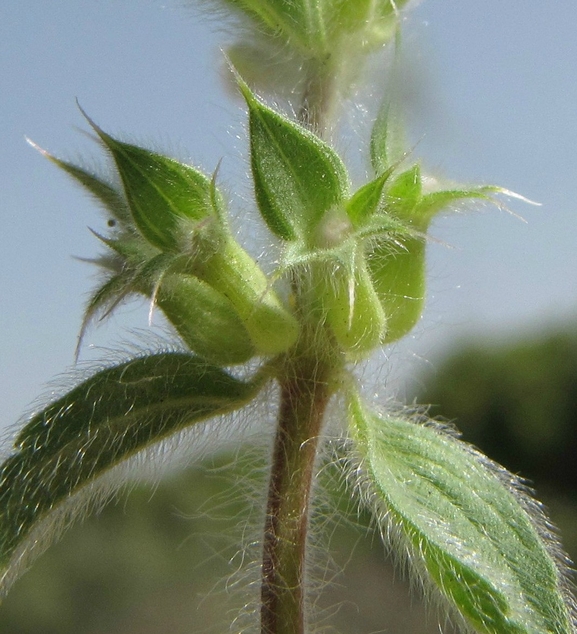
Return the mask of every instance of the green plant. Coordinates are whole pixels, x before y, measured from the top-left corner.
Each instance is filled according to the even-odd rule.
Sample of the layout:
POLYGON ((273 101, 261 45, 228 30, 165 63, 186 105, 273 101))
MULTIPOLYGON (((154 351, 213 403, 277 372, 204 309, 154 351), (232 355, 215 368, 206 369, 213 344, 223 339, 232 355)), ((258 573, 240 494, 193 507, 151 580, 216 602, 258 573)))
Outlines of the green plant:
POLYGON ((278 423, 273 451, 262 545, 261 628, 263 634, 300 633, 306 630, 306 540, 311 496, 331 405, 341 403, 349 429, 340 449, 344 471, 362 502, 371 506, 382 531, 423 581, 435 587, 447 606, 473 631, 492 633, 575 632, 575 609, 566 578, 566 567, 543 512, 514 477, 459 440, 452 431, 422 417, 375 412, 363 399, 353 369, 379 347, 405 336, 420 318, 425 292, 425 252, 428 226, 434 214, 472 199, 486 201, 510 192, 492 186, 443 188, 422 175, 420 166, 398 139, 403 138, 394 100, 385 100, 374 124, 370 141, 371 179, 353 191, 346 166, 330 144, 338 117, 338 108, 365 56, 395 39, 402 2, 387 0, 232 0, 223 3, 243 15, 254 30, 249 43, 241 42, 229 51, 230 66, 248 109, 251 165, 257 208, 278 244, 278 266, 267 275, 236 239, 228 221, 225 201, 218 187, 218 169, 210 177, 188 165, 113 138, 86 117, 114 164, 120 181, 112 184, 74 165, 45 154, 89 191, 110 214, 110 234, 98 237, 107 249, 97 261, 105 278, 88 303, 83 330, 98 316, 107 317, 128 295, 139 294, 161 309, 181 340, 176 348, 136 356, 100 370, 29 419, 2 468, 0 531, 4 589, 74 517, 111 495, 123 483, 129 459, 190 427, 202 434, 206 421, 242 409, 274 382, 278 391, 278 423), (255 91, 276 96, 293 91, 302 95, 295 120, 267 106, 255 91))

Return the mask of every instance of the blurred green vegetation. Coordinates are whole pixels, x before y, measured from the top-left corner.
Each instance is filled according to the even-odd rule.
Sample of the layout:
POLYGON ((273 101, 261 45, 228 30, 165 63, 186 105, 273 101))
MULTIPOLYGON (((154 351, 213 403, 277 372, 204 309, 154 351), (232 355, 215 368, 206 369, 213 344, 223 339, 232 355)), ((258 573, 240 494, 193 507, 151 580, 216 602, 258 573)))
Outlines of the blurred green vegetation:
POLYGON ((545 504, 562 534, 564 546, 573 560, 577 560, 577 329, 572 327, 543 332, 534 336, 519 337, 514 335, 498 344, 493 341, 477 341, 462 345, 437 366, 437 371, 422 378, 424 388, 416 397, 419 402, 432 404, 428 413, 433 417, 439 416, 454 423, 462 433, 462 438, 478 447, 489 456, 526 480, 545 504))
MULTIPOLYGON (((248 617, 258 597, 258 534, 262 525, 266 479, 262 449, 249 448, 167 477, 157 486, 138 486, 119 500, 106 506, 102 513, 71 529, 62 541, 48 551, 16 585, 0 609, 0 634, 178 634, 256 631, 248 617)), ((577 557, 577 332, 560 331, 498 345, 480 342, 468 343, 437 364, 436 372, 423 378, 424 390, 414 398, 420 403, 433 403, 430 414, 454 421, 465 438, 516 473, 531 479, 563 533, 565 547, 573 558, 577 557)), ((315 608, 321 622, 318 631, 363 634, 385 631, 397 634, 439 634, 435 614, 427 616, 420 601, 409 598, 407 583, 391 570, 378 536, 371 531, 369 515, 358 512, 337 476, 328 469, 323 472, 329 493, 322 495, 314 519, 314 540, 318 545, 311 572, 314 584, 325 587, 315 608), (330 543, 330 562, 322 553, 330 543), (327 510, 337 505, 338 515, 327 510)), ((443 634, 453 631, 444 625, 443 634)))

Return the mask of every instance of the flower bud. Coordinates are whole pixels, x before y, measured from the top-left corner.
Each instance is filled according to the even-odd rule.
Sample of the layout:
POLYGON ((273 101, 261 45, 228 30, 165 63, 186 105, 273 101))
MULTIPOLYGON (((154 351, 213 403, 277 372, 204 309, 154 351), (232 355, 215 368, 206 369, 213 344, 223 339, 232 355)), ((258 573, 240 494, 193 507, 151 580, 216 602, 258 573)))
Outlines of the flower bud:
POLYGON ((387 321, 385 313, 368 272, 364 264, 355 268, 354 272, 347 271, 344 267, 338 268, 325 282, 326 286, 324 290, 322 300, 326 313, 326 320, 332 331, 337 341, 345 351, 360 357, 379 346, 386 331, 387 321))
POLYGON ((376 293, 386 314, 387 320, 387 331, 382 343, 390 343, 404 336, 416 325, 423 311, 426 286, 425 269, 425 239, 413 238, 404 238, 403 243, 403 248, 392 246, 389 242, 378 245, 370 253, 367 259, 370 272, 376 293))
POLYGON ((231 237, 224 243, 220 249, 205 260, 195 265, 195 273, 230 301, 236 310, 246 329, 254 346, 259 354, 277 354, 285 351, 295 343, 299 332, 298 322, 283 306, 273 290, 268 279, 253 258, 231 237))
POLYGON ((491 200, 491 195, 500 191, 491 186, 457 188, 427 192, 419 165, 415 165, 396 176, 384 192, 384 211, 403 222, 419 233, 399 235, 395 243, 384 239, 371 247, 367 259, 371 277, 387 317, 387 333, 383 343, 390 343, 404 336, 416 325, 423 311, 426 288, 426 233, 432 218, 442 210, 470 200, 491 200))
POLYGON ((227 365, 243 363, 257 353, 247 330, 236 309, 226 297, 205 282, 191 275, 179 274, 167 274, 160 285, 155 301, 190 349, 199 355, 216 364, 227 365))

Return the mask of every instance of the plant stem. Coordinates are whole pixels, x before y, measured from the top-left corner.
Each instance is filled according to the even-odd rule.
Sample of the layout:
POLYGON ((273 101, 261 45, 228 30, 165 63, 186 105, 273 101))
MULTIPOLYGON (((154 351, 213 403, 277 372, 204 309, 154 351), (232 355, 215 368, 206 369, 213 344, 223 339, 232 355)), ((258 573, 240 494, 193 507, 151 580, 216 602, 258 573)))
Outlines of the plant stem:
POLYGON ((303 583, 305 574, 305 555, 309 510, 309 503, 319 437, 326 408, 332 392, 331 369, 329 364, 319 363, 318 358, 299 358, 281 382, 281 399, 278 425, 273 454, 264 537, 261 596, 261 634, 305 634, 303 583))
MULTIPOLYGON (((341 366, 340 356, 329 335, 319 332, 318 324, 323 322, 318 313, 312 320, 315 301, 311 299, 309 284, 302 279, 292 279, 292 291, 303 328, 300 341, 288 354, 281 372, 277 376, 281 390, 278 422, 272 458, 263 541, 263 558, 261 575, 261 634, 305 634, 305 602, 304 593, 306 545, 309 516, 309 505, 319 441, 326 409, 334 388, 334 379, 341 366)), ((319 136, 324 136, 328 130, 336 94, 336 75, 333 60, 327 59, 323 61, 313 60, 308 70, 307 79, 299 120, 319 136)))
POLYGON ((323 139, 330 130, 337 93, 337 64, 328 56, 323 60, 314 59, 310 61, 300 110, 298 114, 299 121, 323 139))

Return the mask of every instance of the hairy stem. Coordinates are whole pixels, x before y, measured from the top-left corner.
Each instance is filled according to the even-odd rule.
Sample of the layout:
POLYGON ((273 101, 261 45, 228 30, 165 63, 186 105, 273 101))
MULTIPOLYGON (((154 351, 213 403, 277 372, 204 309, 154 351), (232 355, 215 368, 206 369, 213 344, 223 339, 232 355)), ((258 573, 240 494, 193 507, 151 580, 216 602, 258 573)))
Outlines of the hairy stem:
MULTIPOLYGON (((305 600, 304 596, 305 560, 310 498, 320 435, 327 406, 334 389, 334 379, 341 366, 340 356, 326 332, 319 332, 320 314, 311 320, 315 309, 307 282, 293 278, 292 287, 297 313, 300 317, 303 330, 300 341, 289 354, 278 377, 281 391, 278 423, 273 451, 263 541, 263 555, 261 581, 261 634, 305 634, 305 600)), ((298 119, 319 136, 325 136, 330 127, 336 92, 335 66, 332 59, 311 61, 298 119)))
POLYGON ((337 66, 332 58, 328 57, 324 60, 310 60, 301 106, 298 117, 301 122, 320 137, 326 137, 330 130, 337 93, 337 66))
POLYGON ((318 442, 326 407, 331 395, 331 371, 327 364, 318 363, 318 359, 300 358, 281 384, 281 399, 277 432, 274 446, 264 535, 261 598, 261 634, 304 634, 305 629, 303 584, 305 572, 305 555, 311 487, 313 479, 318 442))

